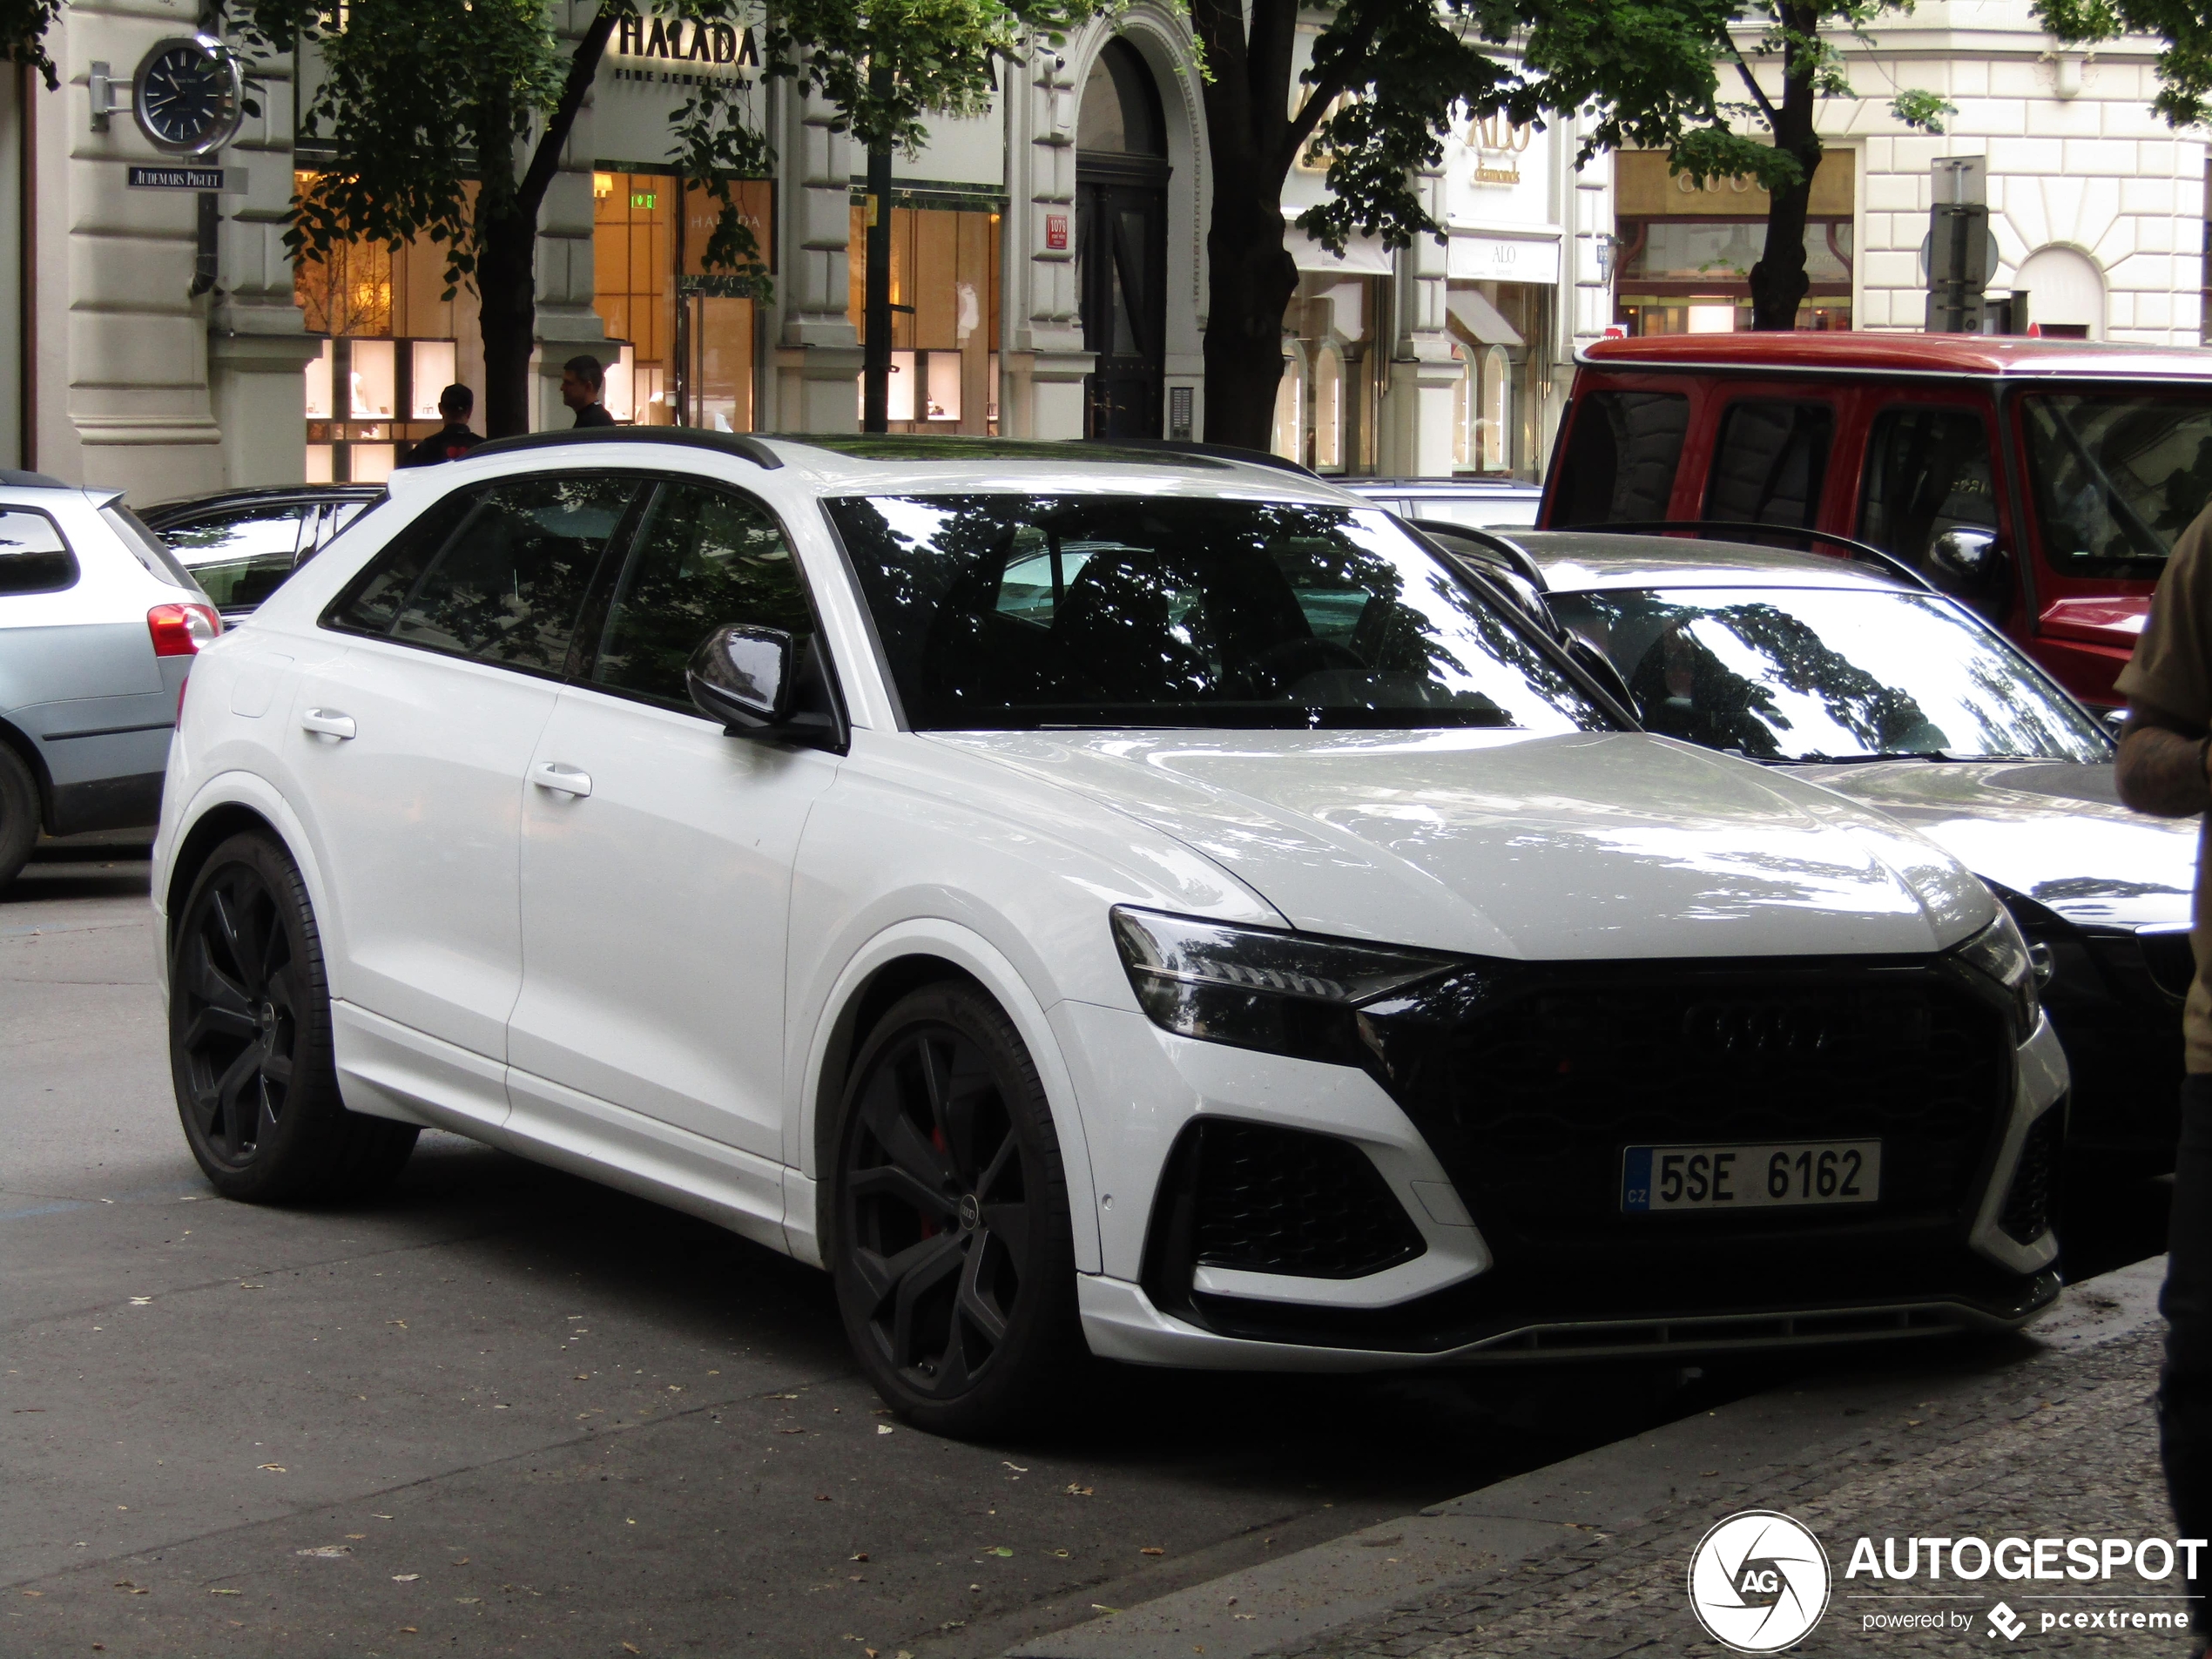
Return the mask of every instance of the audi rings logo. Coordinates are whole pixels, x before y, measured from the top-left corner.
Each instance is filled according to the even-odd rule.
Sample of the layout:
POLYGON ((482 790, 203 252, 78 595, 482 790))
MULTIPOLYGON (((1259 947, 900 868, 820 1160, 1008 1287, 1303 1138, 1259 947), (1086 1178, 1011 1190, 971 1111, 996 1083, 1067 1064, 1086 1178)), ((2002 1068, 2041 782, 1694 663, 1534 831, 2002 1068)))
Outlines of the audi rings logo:
POLYGON ((1827 1607, 1831 1589, 1830 1566, 1818 1539, 1797 1521, 1779 1513, 1757 1510, 1738 1513, 1720 1521, 1705 1534, 1691 1557, 1687 1584, 1692 1608, 1707 1633, 1727 1648, 1743 1653, 1770 1654, 1798 1642, 1816 1625, 1827 1607))

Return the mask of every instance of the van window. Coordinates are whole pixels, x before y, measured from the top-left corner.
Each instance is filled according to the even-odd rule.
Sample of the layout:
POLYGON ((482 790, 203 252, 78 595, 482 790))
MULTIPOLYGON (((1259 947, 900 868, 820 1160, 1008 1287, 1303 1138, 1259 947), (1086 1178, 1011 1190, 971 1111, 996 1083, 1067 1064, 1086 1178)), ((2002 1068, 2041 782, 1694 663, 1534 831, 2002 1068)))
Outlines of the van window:
POLYGON ((1816 523, 1833 433, 1834 412, 1826 403, 1760 400, 1738 401, 1727 408, 1720 425, 1703 516, 1709 520, 1810 528, 1816 523))
POLYGON ((1884 410, 1872 423, 1865 467, 1858 536, 1925 570, 1929 546, 1943 532, 1959 526, 1994 530, 1997 526, 1991 443, 1982 418, 1973 410, 1915 406, 1884 410))
POLYGON ((1600 391, 1578 398, 1567 448, 1559 463, 1559 497, 1550 521, 1554 527, 1666 519, 1688 422, 1689 400, 1683 394, 1600 391))

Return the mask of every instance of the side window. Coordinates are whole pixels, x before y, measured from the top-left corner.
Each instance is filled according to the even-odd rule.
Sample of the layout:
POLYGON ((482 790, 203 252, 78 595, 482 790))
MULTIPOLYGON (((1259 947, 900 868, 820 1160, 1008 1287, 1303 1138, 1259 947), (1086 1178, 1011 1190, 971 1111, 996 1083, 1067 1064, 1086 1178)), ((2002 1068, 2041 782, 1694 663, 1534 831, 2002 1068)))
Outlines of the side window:
POLYGON ((809 640, 816 631, 801 576, 776 520, 762 508, 736 495, 699 484, 664 484, 645 515, 610 610, 589 680, 597 685, 688 709, 691 705, 685 671, 693 653, 713 629, 733 623, 774 628, 809 640))
POLYGON ((426 649, 550 674, 565 672, 581 605, 604 551, 640 487, 633 479, 550 475, 512 480, 459 493, 439 503, 379 555, 327 614, 330 626, 378 635, 426 649))
POLYGON ((78 566, 54 522, 35 509, 0 509, 0 597, 57 592, 71 588, 78 579, 78 566))
POLYGON ((1668 515, 1689 418, 1688 396, 1673 393, 1595 392, 1578 398, 1567 449, 1559 464, 1560 495, 1551 521, 1555 527, 1665 519, 1668 515))
POLYGON ((222 514, 172 525, 161 534, 216 606, 227 609, 257 605, 274 590, 293 569, 303 517, 310 509, 299 503, 222 514))
POLYGON ((1993 530, 1997 526, 1991 443, 1981 416, 1973 410, 1909 406, 1885 411, 1874 421, 1868 442, 1858 533, 1859 537, 1925 568, 1930 544, 1945 531, 1960 525, 1993 530))
POLYGON ((1833 435, 1834 414, 1827 403, 1744 400, 1730 405, 1724 413, 1717 435, 1703 516, 1710 520, 1811 528, 1816 522, 1833 435))

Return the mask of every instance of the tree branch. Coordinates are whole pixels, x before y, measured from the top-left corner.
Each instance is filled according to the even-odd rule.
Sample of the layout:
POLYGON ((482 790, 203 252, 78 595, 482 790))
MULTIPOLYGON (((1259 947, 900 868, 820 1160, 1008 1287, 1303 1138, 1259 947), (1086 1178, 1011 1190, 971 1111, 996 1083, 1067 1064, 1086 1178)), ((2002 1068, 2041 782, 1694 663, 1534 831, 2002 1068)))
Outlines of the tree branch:
MULTIPOLYGON (((1352 65, 1364 65, 1375 40, 1379 20, 1372 13, 1353 35, 1347 49, 1338 54, 1330 70, 1313 84, 1296 118, 1289 121, 1285 143, 1289 154, 1284 168, 1292 164, 1334 101, 1350 89, 1354 78, 1352 65)), ((1368 78, 1362 74, 1358 78, 1363 84, 1368 78)))
POLYGON ((517 191, 516 206, 534 221, 559 165, 559 159, 586 97, 590 91, 607 44, 620 17, 629 9, 618 0, 605 0, 577 47, 559 101, 548 117, 544 131, 517 191))
POLYGON ((1771 126, 1778 118, 1777 111, 1730 37, 1730 49, 1735 66, 1764 117, 1771 126))

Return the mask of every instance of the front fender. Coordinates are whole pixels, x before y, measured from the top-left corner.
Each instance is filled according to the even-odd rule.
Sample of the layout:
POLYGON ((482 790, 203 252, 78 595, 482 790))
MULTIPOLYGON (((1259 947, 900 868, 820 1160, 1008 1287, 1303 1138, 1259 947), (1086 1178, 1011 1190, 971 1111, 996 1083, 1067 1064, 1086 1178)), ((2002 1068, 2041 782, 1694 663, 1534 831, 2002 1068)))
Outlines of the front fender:
POLYGON ((877 972, 904 958, 931 956, 950 962, 974 978, 1003 1008, 1028 1048, 1046 1094, 1063 1163, 1077 1271, 1096 1274, 1102 1260, 1091 1161, 1073 1081, 1043 1004, 1007 955, 975 930, 948 919, 917 916, 882 928, 851 954, 829 984, 807 998, 808 1035, 797 1099, 786 1115, 785 1163, 799 1173, 787 1200, 785 1224, 789 1249, 799 1259, 823 1267, 821 1207, 829 1202, 830 1187, 819 1150, 820 1131, 837 1106, 846 1049, 841 1020, 877 972))

